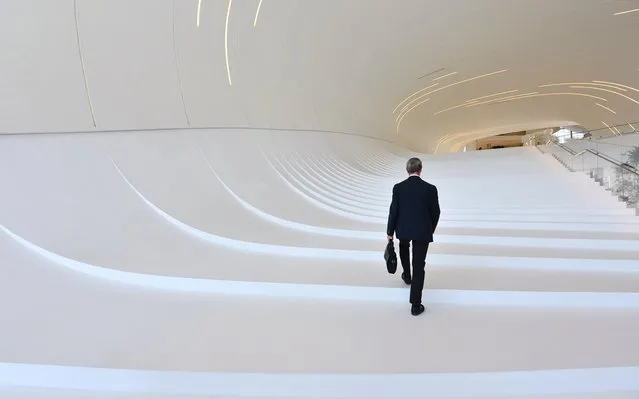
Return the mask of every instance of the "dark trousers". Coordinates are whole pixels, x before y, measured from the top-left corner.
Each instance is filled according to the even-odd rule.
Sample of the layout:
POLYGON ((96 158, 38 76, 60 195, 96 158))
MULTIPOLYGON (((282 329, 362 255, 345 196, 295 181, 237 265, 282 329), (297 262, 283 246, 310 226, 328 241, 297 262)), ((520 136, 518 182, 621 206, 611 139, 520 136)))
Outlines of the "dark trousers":
POLYGON ((412 250, 412 266, 413 270, 412 275, 412 279, 410 291, 410 304, 417 305, 421 304, 425 275, 425 261, 428 250, 429 244, 428 242, 410 240, 400 240, 399 247, 399 254, 402 266, 405 276, 411 276, 410 247, 411 241, 413 245, 412 250))

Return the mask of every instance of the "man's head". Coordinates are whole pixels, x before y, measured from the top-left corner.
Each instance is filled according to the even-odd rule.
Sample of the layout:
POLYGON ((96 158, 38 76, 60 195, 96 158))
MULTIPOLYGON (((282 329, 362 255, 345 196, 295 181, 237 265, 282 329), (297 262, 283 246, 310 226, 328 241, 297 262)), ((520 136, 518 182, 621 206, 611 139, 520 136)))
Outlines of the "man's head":
POLYGON ((415 175, 419 176, 421 174, 422 168, 422 163, 420 159, 415 157, 413 157, 408 160, 406 164, 406 170, 409 175, 415 175))

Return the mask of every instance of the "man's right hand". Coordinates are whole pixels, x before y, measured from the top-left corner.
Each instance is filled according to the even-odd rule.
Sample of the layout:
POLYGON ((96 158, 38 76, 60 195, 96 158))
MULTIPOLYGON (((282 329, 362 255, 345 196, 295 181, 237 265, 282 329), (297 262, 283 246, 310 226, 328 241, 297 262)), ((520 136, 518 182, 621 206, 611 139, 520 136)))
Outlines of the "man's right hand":
POLYGON ((393 241, 393 236, 389 235, 387 235, 388 242, 389 241, 393 241))

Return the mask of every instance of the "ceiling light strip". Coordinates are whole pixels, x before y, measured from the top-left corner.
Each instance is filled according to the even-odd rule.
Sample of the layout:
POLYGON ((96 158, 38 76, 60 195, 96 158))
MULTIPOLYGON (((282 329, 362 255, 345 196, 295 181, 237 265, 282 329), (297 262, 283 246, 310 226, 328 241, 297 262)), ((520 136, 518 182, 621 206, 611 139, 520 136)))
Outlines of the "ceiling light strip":
POLYGON ((628 123, 628 126, 632 128, 631 129, 635 132, 637 132, 637 129, 630 123, 628 123))
POLYGON ((450 73, 433 79, 433 81, 435 81, 454 75, 458 73, 459 72, 452 72, 450 73))
POLYGON ((465 104, 467 108, 473 107, 479 105, 483 105, 491 103, 500 103, 529 98, 548 96, 565 95, 581 96, 585 97, 592 98, 602 101, 608 101, 605 99, 600 97, 582 93, 572 93, 568 92, 562 93, 535 93, 524 94, 495 99, 482 102, 479 103, 465 104))
POLYGON ((463 104, 454 106, 440 111, 434 113, 433 115, 437 115, 446 112, 463 107, 468 105, 465 103, 463 104))
POLYGON ((198 0, 197 10, 196 19, 196 26, 199 27, 200 25, 200 20, 201 10, 202 0, 198 0))
POLYGON ((544 96, 559 95, 569 95, 582 96, 592 98, 603 101, 608 101, 601 97, 580 93, 545 93, 531 92, 529 93, 521 94, 503 97, 487 100, 482 102, 470 103, 466 103, 437 112, 433 115, 437 115, 457 108, 465 107, 469 108, 481 105, 489 104, 493 103, 493 104, 511 101, 521 99, 544 96))
POLYGON ((259 0, 259 1, 256 12, 254 20, 254 27, 256 27, 257 23, 261 8, 263 0, 259 0))
POLYGON ((622 15, 630 13, 637 12, 639 11, 639 8, 635 9, 633 9, 625 11, 615 13, 614 16, 622 15))
POLYGON ((546 87, 563 86, 582 85, 600 86, 607 87, 626 92, 628 90, 613 85, 607 84, 598 83, 582 82, 574 82, 570 83, 561 83, 540 85, 539 88, 546 87))
MULTIPOLYGON (((595 86, 598 86, 610 88, 620 91, 627 92, 627 89, 619 87, 613 85, 598 83, 589 83, 584 85, 595 86)), ((579 85, 583 85, 584 84, 577 84, 579 85)))
MULTIPOLYGON (((404 118, 408 113, 409 112, 407 112, 400 116, 400 117, 398 121, 397 122, 397 132, 399 132, 400 126, 404 118)), ((414 105, 409 111, 418 106, 430 100, 430 98, 428 98, 414 105)))
MULTIPOLYGON (((486 77, 505 72, 508 70, 506 69, 497 71, 467 79, 447 85, 421 95, 417 98, 412 99, 410 102, 415 101, 428 95, 442 90, 451 87, 478 79, 486 77)), ((412 97, 426 90, 428 88, 424 88, 414 93, 409 96, 398 105, 395 110, 400 106, 407 101, 412 97)))
MULTIPOLYGON (((585 97, 592 98, 602 101, 608 101, 607 99, 600 97, 592 95, 582 93, 564 92, 561 92, 557 93, 544 93, 536 94, 524 97, 520 97, 513 99, 514 100, 522 98, 535 97, 549 96, 562 95, 566 95, 581 96, 585 97)), ((512 100, 507 100, 507 101, 511 101, 512 100)))
POLYGON ((477 132, 459 133, 445 136, 438 140, 437 145, 435 149, 435 154, 441 145, 456 141, 461 141, 462 145, 483 137, 487 137, 496 133, 494 129, 489 130, 481 131, 477 132))
POLYGON ((425 93, 410 101, 412 102, 431 94, 441 91, 447 88, 453 87, 458 85, 486 77, 487 77, 501 73, 505 72, 508 70, 506 69, 498 71, 489 73, 482 75, 477 76, 460 81, 435 89, 427 93, 425 93))
MULTIPOLYGON (((602 81, 595 81, 593 82, 601 83, 614 86, 620 86, 618 87, 624 88, 638 92, 639 92, 639 89, 629 86, 620 84, 618 83, 602 81)), ((620 88, 619 90, 621 90, 620 88)))
POLYGON ((610 108, 599 103, 595 103, 597 106, 601 107, 614 114, 616 114, 616 112, 610 108))
MULTIPOLYGON (((443 143, 440 139, 437 144, 434 151, 434 154, 437 154, 439 148, 443 143)), ((447 136, 442 137, 445 138, 449 136, 447 136)))
POLYGON ((613 134, 614 135, 616 135, 616 133, 611 127, 611 126, 606 123, 607 122, 601 121, 613 134))
POLYGON ((570 86, 571 88, 586 89, 603 91, 615 94, 623 97, 639 105, 639 101, 623 94, 610 90, 602 88, 595 87, 581 86, 570 86))
MULTIPOLYGON (((425 97, 426 96, 440 91, 445 89, 465 83, 479 79, 491 76, 508 71, 507 68, 503 70, 497 71, 477 76, 460 81, 447 85, 423 94, 422 94, 409 102, 411 103, 425 97)), ((414 107, 405 112, 407 113, 414 109, 414 107)))
POLYGON ((232 0, 229 0, 227 12, 226 16, 225 29, 224 41, 225 49, 226 67, 227 71, 229 85, 232 86, 232 81, 229 62, 228 45, 228 31, 229 21, 232 4, 232 0))
POLYGON ((478 133, 479 132, 471 132, 467 133, 462 133, 452 134, 444 136, 438 140, 435 150, 435 154, 436 153, 441 145, 450 143, 450 142, 461 138, 464 140, 469 140, 467 139, 463 139, 463 137, 470 136, 472 137, 477 135, 478 133))
POLYGON ((517 90, 508 90, 510 91, 499 92, 501 93, 496 93, 484 96, 471 99, 466 101, 467 103, 470 102, 478 101, 479 100, 496 96, 512 93, 519 91, 517 90))
MULTIPOLYGON (((402 113, 409 107, 410 107, 410 103, 409 101, 400 111, 400 115, 397 116, 396 120, 398 120, 401 116, 402 113)), ((413 94, 417 94, 421 92, 429 89, 434 87, 438 85, 440 83, 435 83, 425 88, 420 90, 419 92, 413 94)), ((396 109, 392 112, 395 113, 397 109, 396 109)))
POLYGON ((537 94, 539 93, 537 92, 530 92, 528 93, 520 94, 492 99, 480 102, 470 103, 471 104, 466 104, 467 107, 471 107, 486 104, 492 103, 496 103, 509 100, 532 95, 537 94))
MULTIPOLYGON (((435 113, 432 115, 437 115, 446 112, 463 107, 470 107, 487 103, 494 101, 503 100, 516 97, 526 95, 524 94, 519 94, 521 95, 510 96, 496 99, 490 100, 483 102, 470 103, 466 102, 459 105, 454 106, 447 109, 442 110, 435 113)), ((536 92, 534 93, 526 93, 529 94, 536 94, 536 92)))

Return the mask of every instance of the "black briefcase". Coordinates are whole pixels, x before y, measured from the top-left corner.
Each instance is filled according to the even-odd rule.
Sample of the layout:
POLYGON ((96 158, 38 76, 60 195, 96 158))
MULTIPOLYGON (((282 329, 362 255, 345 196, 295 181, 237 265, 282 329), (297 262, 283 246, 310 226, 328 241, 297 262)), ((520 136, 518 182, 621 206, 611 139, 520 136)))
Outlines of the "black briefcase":
POLYGON ((386 265, 388 273, 393 274, 397 271, 397 256, 395 251, 394 244, 393 240, 389 240, 384 253, 384 258, 386 262, 386 265))

